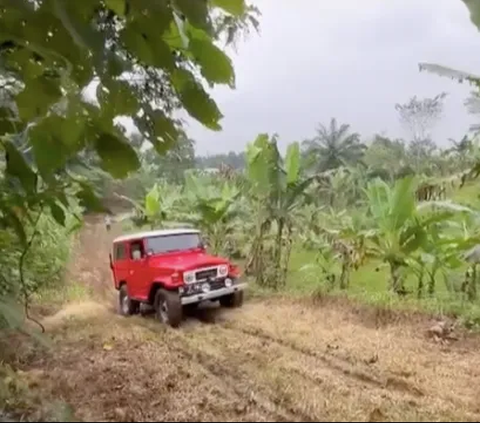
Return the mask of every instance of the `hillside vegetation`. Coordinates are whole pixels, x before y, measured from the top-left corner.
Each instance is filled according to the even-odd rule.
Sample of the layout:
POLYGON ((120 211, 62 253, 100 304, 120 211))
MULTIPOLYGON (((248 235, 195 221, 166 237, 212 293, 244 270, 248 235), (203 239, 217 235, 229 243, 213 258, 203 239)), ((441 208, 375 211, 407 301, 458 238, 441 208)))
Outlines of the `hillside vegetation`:
MULTIPOLYGON (((480 227, 480 148, 477 129, 441 149, 431 134, 444 114, 445 92, 431 98, 414 97, 394 105, 407 136, 396 140, 384 134, 367 139, 334 118, 313 128, 310 139, 292 142, 267 133, 245 141, 245 151, 201 157, 178 116, 185 113, 211 130, 221 131, 222 114, 206 88, 220 85, 235 88, 235 71, 227 54, 244 36, 260 30, 260 10, 242 0, 210 0, 205 2, 101 0, 0 0, 0 421, 218 421, 419 420, 478 421, 480 301, 479 297, 480 227), (238 262, 251 286, 245 308, 226 312, 208 304, 188 317, 179 331, 164 327, 147 315, 126 319, 118 316, 108 257, 114 237, 128 231, 191 225, 201 230, 210 251, 238 262), (107 231, 102 221, 107 213, 113 217, 113 231, 107 231), (122 123, 126 119, 136 128, 131 135, 122 123)), ((431 64, 422 64, 420 69, 475 83, 469 103, 471 111, 478 109, 478 76, 431 64)), ((475 3, 464 1, 476 26, 479 22, 475 3)))

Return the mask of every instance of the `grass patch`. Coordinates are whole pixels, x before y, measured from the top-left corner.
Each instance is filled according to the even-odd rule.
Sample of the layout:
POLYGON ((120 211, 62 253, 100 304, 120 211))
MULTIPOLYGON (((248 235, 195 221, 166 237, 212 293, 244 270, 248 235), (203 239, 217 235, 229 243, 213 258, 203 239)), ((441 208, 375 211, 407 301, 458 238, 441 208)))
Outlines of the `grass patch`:
MULTIPOLYGON (((441 278, 437 280, 435 296, 431 297, 426 296, 420 300, 416 296, 416 278, 412 275, 408 275, 405 286, 412 293, 404 297, 400 297, 388 291, 388 282, 389 278, 388 269, 382 266, 377 262, 371 262, 351 273, 350 285, 349 289, 343 292, 336 289, 329 290, 323 277, 317 273, 303 271, 302 266, 314 262, 315 258, 314 252, 297 249, 292 254, 290 271, 287 283, 286 292, 291 296, 320 295, 328 295, 333 296, 342 295, 364 304, 386 309, 418 312, 418 311, 440 316, 448 316, 456 318, 466 326, 470 328, 480 329, 480 303, 466 301, 460 294, 449 292, 441 278)), ((452 275, 453 278, 461 275, 452 275)))
POLYGON ((92 297, 93 293, 92 288, 78 282, 71 283, 65 283, 62 287, 50 288, 42 290, 36 295, 36 302, 41 305, 60 305, 71 302, 83 301, 92 297))

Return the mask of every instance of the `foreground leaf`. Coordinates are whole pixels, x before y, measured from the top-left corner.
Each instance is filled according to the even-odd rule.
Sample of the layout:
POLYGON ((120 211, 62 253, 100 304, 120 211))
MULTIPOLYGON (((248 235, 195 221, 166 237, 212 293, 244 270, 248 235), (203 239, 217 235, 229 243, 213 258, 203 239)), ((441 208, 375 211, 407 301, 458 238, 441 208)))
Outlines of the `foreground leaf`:
POLYGON ((95 148, 102 162, 101 163, 102 168, 116 178, 123 178, 140 167, 140 162, 135 151, 124 139, 109 133, 103 133, 95 140, 95 148))
POLYGON ((239 16, 243 15, 246 11, 246 6, 244 0, 212 0, 212 4, 217 7, 218 7, 235 16, 239 16))
POLYGON ((16 148, 14 144, 7 140, 4 144, 7 157, 6 164, 6 173, 10 175, 18 178, 27 192, 32 192, 36 190, 37 180, 37 176, 28 164, 20 151, 16 148))
POLYGON ((53 200, 49 202, 49 206, 51 211, 52 216, 55 220, 58 223, 62 226, 65 226, 66 218, 65 212, 64 212, 63 208, 56 203, 55 200, 53 200))
POLYGON ((47 112, 49 108, 61 98, 62 94, 59 86, 58 81, 48 78, 42 76, 29 81, 29 82, 21 92, 16 96, 16 102, 19 112, 21 118, 27 121, 31 121, 42 116, 47 112))
POLYGON ((229 57, 209 40, 202 38, 195 38, 190 40, 190 48, 196 60, 201 67, 202 74, 209 82, 214 83, 227 84, 232 87, 235 85, 235 76, 232 63, 229 57))
POLYGON ((223 116, 214 101, 203 88, 195 79, 191 73, 185 70, 178 70, 173 76, 173 83, 183 105, 190 115, 210 129, 218 131, 222 129, 219 122, 223 116))
POLYGON ((126 7, 126 0, 105 0, 106 6, 113 11, 119 16, 123 16, 125 15, 126 7))

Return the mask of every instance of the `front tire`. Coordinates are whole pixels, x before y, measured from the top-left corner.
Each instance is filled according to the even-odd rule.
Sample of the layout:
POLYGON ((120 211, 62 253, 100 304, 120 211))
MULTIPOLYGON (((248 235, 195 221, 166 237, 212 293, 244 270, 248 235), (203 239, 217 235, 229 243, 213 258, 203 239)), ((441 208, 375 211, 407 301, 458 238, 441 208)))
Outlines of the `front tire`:
POLYGON ((140 307, 140 302, 130 299, 128 294, 127 285, 123 284, 120 289, 119 294, 119 307, 120 313, 124 316, 129 316, 134 315, 139 313, 140 307))
POLYGON ((243 291, 238 291, 231 294, 224 296, 220 298, 220 304, 222 307, 231 308, 239 308, 243 306, 244 299, 244 295, 243 291))
POLYGON ((161 322, 175 328, 179 327, 182 321, 183 317, 183 310, 181 302, 180 297, 177 292, 173 292, 167 291, 163 289, 159 289, 156 294, 155 299, 155 307, 157 319, 161 322))

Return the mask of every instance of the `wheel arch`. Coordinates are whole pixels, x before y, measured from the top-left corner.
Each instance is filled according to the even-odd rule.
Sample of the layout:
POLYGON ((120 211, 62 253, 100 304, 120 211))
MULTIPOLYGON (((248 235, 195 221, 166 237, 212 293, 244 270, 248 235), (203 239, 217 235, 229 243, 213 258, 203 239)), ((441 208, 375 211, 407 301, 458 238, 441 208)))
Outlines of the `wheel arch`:
POLYGON ((161 289, 167 289, 165 282, 156 280, 158 281, 153 282, 150 288, 150 289, 148 297, 148 304, 153 305, 155 301, 155 297, 158 290, 161 289))

